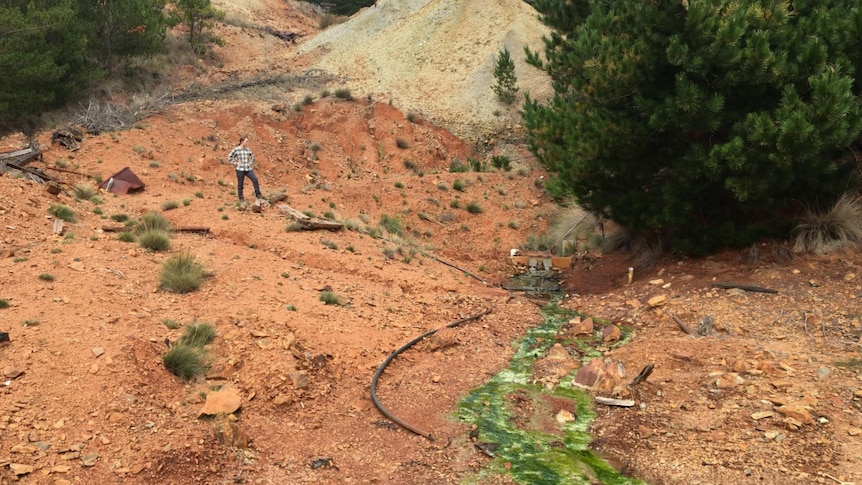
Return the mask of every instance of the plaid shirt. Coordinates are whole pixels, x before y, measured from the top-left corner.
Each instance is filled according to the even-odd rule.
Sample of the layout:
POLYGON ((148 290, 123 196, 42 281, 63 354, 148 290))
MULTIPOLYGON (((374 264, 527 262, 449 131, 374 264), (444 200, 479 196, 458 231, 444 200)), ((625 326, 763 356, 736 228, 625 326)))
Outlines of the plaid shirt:
POLYGON ((232 164, 236 166, 236 170, 241 171, 251 171, 256 160, 252 151, 248 148, 238 146, 231 150, 228 156, 228 161, 232 164))

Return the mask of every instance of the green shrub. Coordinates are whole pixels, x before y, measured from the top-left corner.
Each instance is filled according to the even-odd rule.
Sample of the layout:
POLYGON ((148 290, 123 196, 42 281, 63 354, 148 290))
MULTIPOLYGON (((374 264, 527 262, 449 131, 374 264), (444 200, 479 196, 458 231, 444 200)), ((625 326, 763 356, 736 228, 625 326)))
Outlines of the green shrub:
POLYGON ((169 329, 175 330, 181 327, 180 323, 174 320, 170 319, 166 319, 162 321, 163 325, 169 329))
POLYGON ((342 305, 341 300, 338 295, 331 291, 323 291, 320 295, 318 299, 327 305, 338 305, 338 306, 342 305))
POLYGON ((202 347, 212 342, 216 336, 216 332, 215 328, 212 324, 204 322, 194 323, 185 326, 183 334, 178 341, 178 345, 184 345, 192 347, 202 347))
POLYGON ((401 149, 405 149, 409 148, 410 144, 407 140, 399 137, 400 138, 396 138, 396 146, 401 149))
POLYGON ((58 204, 53 204, 48 208, 48 213, 53 216, 66 222, 75 223, 76 217, 74 210, 66 206, 58 204))
POLYGON ((163 211, 166 211, 175 209, 179 207, 179 203, 176 201, 164 201, 161 207, 163 211))
POLYGON ((206 362, 206 356, 204 350, 198 347, 194 347, 183 345, 175 345, 169 349, 167 353, 163 356, 163 362, 166 368, 173 374, 179 377, 185 381, 188 381, 207 372, 209 368, 206 362))
POLYGON ((165 251, 169 249, 171 245, 170 240, 170 234, 163 230, 152 229, 141 233, 137 236, 137 241, 140 247, 156 252, 165 251))
POLYGON ((391 216, 387 214, 381 215, 380 224, 388 233, 395 235, 402 235, 402 223, 400 219, 395 216, 391 216))
POLYGON ((10 307, 8 300, 4 299, 0 299, 0 309, 5 309, 10 307))
POLYGON ((110 220, 111 219, 116 222, 121 222, 119 223, 125 222, 129 220, 129 216, 126 214, 115 214, 110 216, 110 220))
POLYGON ((506 156, 498 155, 492 157, 492 164, 495 168, 500 169, 507 171, 511 171, 511 164, 510 159, 506 156))
POLYGON ((135 235, 132 232, 126 231, 122 232, 120 232, 117 237, 121 242, 134 242, 136 239, 135 235))
POLYGON ((139 234, 153 230, 158 230, 167 232, 171 232, 172 228, 170 222, 157 212, 152 212, 145 214, 141 217, 139 222, 136 227, 136 232, 139 234))
POLYGON ((394 187, 399 189, 403 189, 404 188, 404 184, 402 182, 398 181, 397 180, 394 184, 394 187))
POLYGON ((453 188, 454 190, 463 192, 465 189, 466 185, 464 181, 460 179, 456 179, 453 183, 453 188))
POLYGON ((50 274, 44 273, 45 274, 40 274, 38 277, 39 279, 47 282, 51 282, 55 280, 54 276, 50 274))
POLYGON ((198 289, 206 276, 202 265, 190 254, 172 256, 164 263, 160 279, 160 288, 175 293, 187 293, 198 289))
POLYGON ((763 2, 717 2, 681 2, 685 10, 638 0, 620 0, 612 2, 583 2, 575 15, 564 1, 535 2, 541 20, 555 30, 541 52, 529 52, 526 61, 549 73, 556 94, 546 101, 527 100, 522 111, 532 153, 552 175, 545 188, 557 201, 573 196, 580 205, 629 229, 635 239, 659 233, 664 247, 677 254, 702 255, 724 246, 745 247, 766 237, 787 236, 797 205, 837 200, 843 192, 858 187, 858 157, 848 156, 862 136, 862 92, 860 85, 860 44, 862 29, 858 2, 779 2, 765 11, 763 2))
POLYGON ((335 97, 348 101, 352 101, 354 99, 351 93, 350 89, 344 88, 338 88, 340 89, 336 89, 335 94, 334 92, 335 97))
POLYGON ((469 213, 474 214, 478 214, 483 212, 483 210, 477 201, 471 201, 471 202, 467 204, 466 209, 469 213))
POLYGON ((451 161, 449 167, 449 173, 462 173, 467 172, 470 170, 469 166, 465 164, 456 158, 451 161))

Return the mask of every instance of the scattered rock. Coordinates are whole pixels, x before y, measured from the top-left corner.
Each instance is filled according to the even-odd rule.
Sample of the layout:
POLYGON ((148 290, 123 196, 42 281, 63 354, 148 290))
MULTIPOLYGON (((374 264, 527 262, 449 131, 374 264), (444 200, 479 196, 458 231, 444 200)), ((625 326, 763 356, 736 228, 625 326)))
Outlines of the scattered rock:
POLYGON ((5 367, 3 372, 5 377, 9 379, 15 379, 19 377, 24 374, 24 371, 16 366, 11 365, 5 367))
POLYGON ((555 418, 558 423, 563 424, 573 421, 576 419, 575 415, 566 409, 562 409, 556 414, 555 418))
POLYGON ((852 427, 848 429, 848 434, 851 436, 857 436, 861 434, 862 434, 862 428, 854 427, 852 427))
POLYGON ((649 299, 647 302, 647 305, 652 308, 660 306, 665 304, 667 300, 667 296, 665 295, 659 295, 649 299))
POLYGON ((277 406, 288 405, 293 402, 293 397, 283 394, 279 394, 272 400, 273 404, 277 406))
POLYGON ((430 345, 429 350, 433 352, 453 346, 457 344, 457 340, 455 330, 448 327, 446 327, 439 330, 429 337, 428 338, 430 345))
POLYGON ((308 382, 307 373, 299 371, 295 371, 288 374, 293 384, 294 388, 299 389, 303 389, 308 387, 308 382))
POLYGON ((786 417, 791 418, 796 421, 803 424, 813 424, 813 419, 808 410, 801 406, 785 405, 776 407, 776 411, 786 417))
POLYGON ((236 417, 232 415, 219 415, 214 425, 214 433, 219 442, 226 446, 243 449, 248 448, 250 439, 246 431, 236 422, 236 417))
POLYGON ((14 463, 10 463, 9 466, 12 472, 16 476, 21 476, 29 474, 34 471, 34 467, 31 465, 14 463))
POLYGON ((574 382, 579 385, 589 388, 603 395, 609 395, 621 383, 624 376, 624 368, 622 363, 599 359, 592 359, 584 366, 580 368, 575 377, 574 382))
POLYGON ((611 342, 615 342, 621 338, 621 331, 618 326, 614 325, 610 325, 603 328, 602 335, 603 342, 607 343, 611 342))
POLYGON ((208 394, 204 405, 199 412, 198 416, 210 415, 229 414, 233 413, 241 407, 242 401, 238 391, 234 387, 226 386, 219 390, 208 394))
POLYGON ((751 415, 752 419, 756 421, 760 420, 761 419, 767 418, 775 416, 775 412, 771 411, 759 411, 761 412, 756 412, 751 415))
POLYGON ((94 466, 96 461, 99 457, 99 453, 90 453, 85 455, 81 456, 82 465, 85 467, 90 467, 94 466))
POLYGON ((95 357, 97 358, 99 357, 105 353, 105 349, 101 347, 95 347, 91 349, 95 357))

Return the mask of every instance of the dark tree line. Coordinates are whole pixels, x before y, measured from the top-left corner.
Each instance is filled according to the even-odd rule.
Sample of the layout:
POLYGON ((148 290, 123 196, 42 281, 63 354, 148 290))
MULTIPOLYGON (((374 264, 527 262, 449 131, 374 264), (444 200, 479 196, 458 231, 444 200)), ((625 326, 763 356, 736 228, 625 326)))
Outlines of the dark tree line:
POLYGON ((24 129, 27 121, 37 118, 41 113, 64 105, 95 82, 116 74, 129 60, 153 55, 163 51, 167 28, 182 23, 189 27, 189 40, 196 48, 204 40, 203 30, 211 25, 210 20, 223 18, 223 13, 211 7, 209 0, 179 0, 169 5, 163 0, 0 0, 0 73, 0 130, 24 129))

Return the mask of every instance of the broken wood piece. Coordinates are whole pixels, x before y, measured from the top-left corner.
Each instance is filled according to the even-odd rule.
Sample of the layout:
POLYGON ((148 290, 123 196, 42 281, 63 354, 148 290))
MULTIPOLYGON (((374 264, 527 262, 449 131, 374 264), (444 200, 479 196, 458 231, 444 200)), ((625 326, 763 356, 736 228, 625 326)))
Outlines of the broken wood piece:
POLYGON ((777 294, 778 290, 771 289, 762 287, 730 283, 712 283, 711 286, 720 288, 725 289, 731 289, 735 288, 740 289, 745 291, 756 292, 760 292, 773 294, 777 294))
POLYGON ((611 406, 628 407, 633 407, 635 403, 634 400, 623 400, 611 398, 601 397, 595 397, 595 401, 600 404, 611 406))
POLYGON ((57 235, 62 235, 64 231, 64 223, 63 219, 55 218, 53 224, 53 233, 57 235))
POLYGON ((652 372, 654 367, 654 363, 650 363, 643 368, 635 378, 631 381, 630 386, 634 386, 646 380, 652 372))
POLYGON ((0 163, 6 163, 15 164, 19 166, 23 166, 32 161, 37 159, 42 160, 42 153, 40 149, 31 147, 28 148, 5 152, 0 152, 0 163))
POLYGON ((340 222, 319 218, 312 218, 300 212, 286 204, 279 204, 276 207, 283 212, 297 221, 303 230, 315 230, 319 229, 335 231, 342 229, 344 225, 340 222))
POLYGON ((678 316, 674 314, 672 317, 682 331, 689 335, 693 335, 693 332, 678 316))

